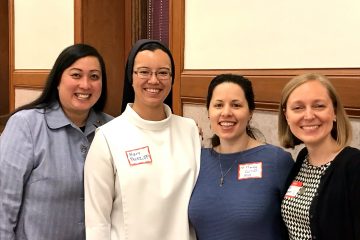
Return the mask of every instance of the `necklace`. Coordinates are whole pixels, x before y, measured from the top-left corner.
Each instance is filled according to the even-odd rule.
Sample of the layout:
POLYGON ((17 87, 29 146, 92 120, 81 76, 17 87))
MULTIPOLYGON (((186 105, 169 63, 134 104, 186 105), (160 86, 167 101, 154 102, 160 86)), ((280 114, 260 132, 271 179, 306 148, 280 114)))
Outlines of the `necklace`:
POLYGON ((224 184, 224 180, 225 176, 229 173, 235 164, 236 162, 237 164, 237 158, 230 167, 230 168, 225 171, 225 174, 223 171, 221 162, 220 153, 218 153, 218 158, 221 175, 220 178, 220 182, 219 186, 222 187, 224 184))

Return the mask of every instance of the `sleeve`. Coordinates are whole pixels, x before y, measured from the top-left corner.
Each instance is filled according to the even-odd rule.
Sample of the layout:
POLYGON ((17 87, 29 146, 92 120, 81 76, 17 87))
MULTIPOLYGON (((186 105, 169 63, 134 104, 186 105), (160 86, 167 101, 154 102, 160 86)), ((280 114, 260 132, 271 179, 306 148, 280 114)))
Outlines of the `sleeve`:
POLYGON ((0 209, 0 240, 6 240, 15 239, 15 230, 17 226, 19 216, 22 205, 23 194, 25 186, 33 168, 34 162, 33 145, 33 141, 30 128, 28 122, 22 117, 15 114, 9 119, 5 128, 0 138, 0 209))
POLYGON ((348 171, 350 172, 351 170, 351 176, 349 176, 350 182, 351 180, 350 188, 350 192, 349 196, 350 202, 350 212, 352 213, 353 219, 353 228, 355 231, 354 236, 356 237, 353 239, 360 239, 360 203, 360 154, 356 154, 354 163, 356 163, 351 166, 352 169, 348 171))
POLYGON ((111 238, 111 214, 115 192, 115 180, 114 167, 112 163, 112 157, 105 137, 100 128, 96 133, 85 161, 84 178, 85 200, 85 214, 86 236, 86 240, 97 240, 99 239, 106 240, 111 238))
POLYGON ((286 187, 286 182, 290 173, 291 170, 294 164, 294 161, 290 153, 285 151, 281 149, 279 152, 277 162, 278 181, 278 185, 280 190, 280 197, 284 196, 287 190, 286 187))
MULTIPOLYGON (((197 179, 200 171, 200 160, 202 144, 202 137, 200 133, 200 131, 202 131, 194 120, 192 119, 184 118, 188 121, 189 121, 191 127, 189 128, 191 129, 190 131, 193 144, 193 148, 192 151, 194 151, 194 157, 196 164, 196 173, 194 181, 194 186, 195 184, 197 179)), ((184 138, 186 139, 189 137, 187 136, 184 138)))

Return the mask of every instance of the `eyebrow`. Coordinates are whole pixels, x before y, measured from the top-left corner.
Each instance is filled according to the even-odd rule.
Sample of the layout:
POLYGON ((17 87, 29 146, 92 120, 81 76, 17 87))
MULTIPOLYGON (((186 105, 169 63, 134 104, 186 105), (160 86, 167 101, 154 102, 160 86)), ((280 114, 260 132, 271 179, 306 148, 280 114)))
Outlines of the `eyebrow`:
MULTIPOLYGON (((152 68, 144 66, 139 66, 141 67, 138 67, 135 69, 139 69, 143 68, 148 69, 152 69, 152 68)), ((161 69, 165 69, 170 70, 170 68, 166 67, 161 67, 157 68, 158 70, 161 69)))
MULTIPOLYGON (((69 69, 70 70, 75 70, 79 71, 83 71, 85 70, 78 68, 74 67, 69 69)), ((101 72, 101 70, 97 69, 92 69, 88 71, 93 72, 95 71, 98 72, 101 72)))
MULTIPOLYGON (((235 103, 241 103, 246 102, 238 99, 233 99, 235 100, 231 100, 231 103, 237 102, 235 103)), ((214 99, 215 102, 224 102, 224 100, 220 99, 214 99)))

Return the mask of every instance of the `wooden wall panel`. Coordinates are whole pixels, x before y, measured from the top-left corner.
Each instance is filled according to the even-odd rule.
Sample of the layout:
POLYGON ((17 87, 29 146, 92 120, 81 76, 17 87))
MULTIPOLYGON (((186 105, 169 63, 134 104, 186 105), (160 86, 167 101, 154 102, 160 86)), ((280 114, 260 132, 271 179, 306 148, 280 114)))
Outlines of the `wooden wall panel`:
POLYGON ((0 115, 9 113, 9 19, 9 14, 8 1, 0 1, 0 115))
POLYGON ((20 87, 23 88, 38 89, 42 89, 44 86, 47 77, 49 73, 49 70, 16 70, 12 72, 12 76, 13 84, 14 88, 20 87))
POLYGON ((205 104, 207 92, 207 87, 213 77, 219 74, 228 73, 233 73, 243 75, 250 79, 252 82, 255 94, 256 105, 257 109, 262 110, 277 111, 282 88, 290 79, 296 75, 311 71, 322 73, 328 76, 336 88, 349 115, 353 117, 360 117, 360 99, 359 95, 360 89, 360 69, 305 69, 301 70, 297 69, 290 70, 285 70, 201 70, 184 70, 181 75, 181 84, 180 99, 182 104, 186 103, 205 104))
POLYGON ((104 58, 106 64, 108 81, 108 101, 105 110, 108 113, 115 116, 120 113, 121 107, 124 74, 125 58, 126 53, 125 46, 125 0, 109 0, 105 1, 91 0, 84 0, 82 3, 82 39, 84 43, 90 44, 97 48, 104 58))

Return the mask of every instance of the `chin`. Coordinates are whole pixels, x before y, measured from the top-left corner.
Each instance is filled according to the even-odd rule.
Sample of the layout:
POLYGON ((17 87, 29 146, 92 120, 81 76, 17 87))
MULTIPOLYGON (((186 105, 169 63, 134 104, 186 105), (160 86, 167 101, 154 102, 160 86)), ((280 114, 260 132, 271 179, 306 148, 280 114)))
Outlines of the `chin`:
POLYGON ((81 104, 83 105, 79 105, 75 107, 74 108, 75 111, 83 112, 88 111, 91 109, 94 104, 81 104))

